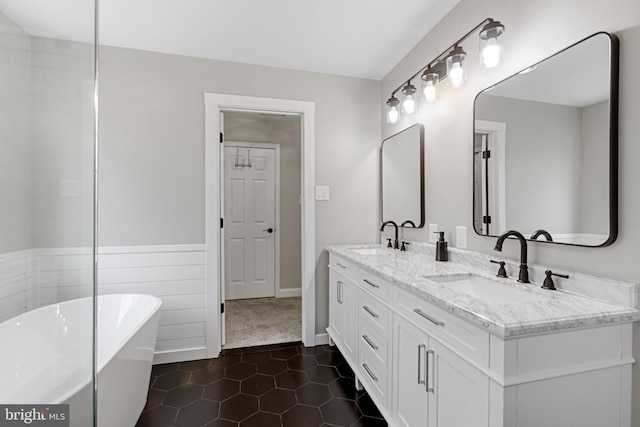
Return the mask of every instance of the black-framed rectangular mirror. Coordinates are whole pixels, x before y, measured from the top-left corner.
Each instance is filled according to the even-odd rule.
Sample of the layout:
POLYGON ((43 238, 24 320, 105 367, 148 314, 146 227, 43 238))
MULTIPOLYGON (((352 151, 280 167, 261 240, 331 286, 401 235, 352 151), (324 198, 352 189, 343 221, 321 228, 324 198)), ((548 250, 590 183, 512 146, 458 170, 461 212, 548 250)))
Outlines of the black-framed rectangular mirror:
POLYGON ((425 218, 424 193, 424 128, 422 124, 415 124, 384 140, 381 147, 381 217, 383 222, 391 220, 400 226, 420 228, 424 226, 425 218))
POLYGON ((618 228, 618 69, 619 53, 618 40, 614 35, 599 32, 514 75, 479 93, 474 102, 474 159, 473 163, 474 229, 480 235, 497 236, 508 230, 518 230, 527 238, 563 244, 586 246, 608 246, 616 240, 618 228))

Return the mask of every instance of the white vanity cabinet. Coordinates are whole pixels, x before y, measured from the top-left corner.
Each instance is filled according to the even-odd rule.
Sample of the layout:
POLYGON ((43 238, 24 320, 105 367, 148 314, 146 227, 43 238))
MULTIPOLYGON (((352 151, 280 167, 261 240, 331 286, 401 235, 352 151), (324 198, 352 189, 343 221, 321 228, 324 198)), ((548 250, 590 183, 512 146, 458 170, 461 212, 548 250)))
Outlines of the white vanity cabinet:
MULTIPOLYGON (((374 272, 375 268, 361 268, 339 255, 330 253, 330 324, 327 331, 354 371, 358 382, 362 384, 391 427, 567 427, 631 427, 632 322, 626 321, 587 324, 588 319, 582 316, 572 328, 554 329, 552 323, 524 325, 515 322, 509 323, 517 332, 508 331, 502 334, 448 311, 450 307, 430 301, 431 295, 418 296, 408 287, 388 282, 374 272)), ((602 315, 595 311, 593 317, 602 315)))
POLYGON ((329 275, 329 326, 327 329, 330 339, 339 349, 348 362, 352 364, 356 363, 357 327, 358 294, 355 280, 358 272, 357 268, 345 260, 332 258, 329 275))

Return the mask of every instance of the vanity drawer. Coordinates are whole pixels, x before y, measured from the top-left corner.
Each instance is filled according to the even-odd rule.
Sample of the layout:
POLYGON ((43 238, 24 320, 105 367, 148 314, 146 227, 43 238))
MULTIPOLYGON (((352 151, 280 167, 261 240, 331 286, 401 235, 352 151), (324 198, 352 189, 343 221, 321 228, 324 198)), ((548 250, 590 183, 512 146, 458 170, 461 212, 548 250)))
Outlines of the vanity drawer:
POLYGON ((358 279, 358 269, 355 265, 350 262, 339 256, 334 254, 330 254, 330 261, 329 266, 342 275, 346 278, 351 280, 355 283, 358 279))
POLYGON ((489 367, 489 350, 490 334, 486 331, 416 296, 401 290, 396 290, 394 300, 394 305, 397 311, 421 329, 449 346, 470 358, 480 366, 489 367))
POLYGON ((386 336, 388 332, 389 309, 380 301, 365 292, 360 291, 359 294, 359 315, 360 319, 366 319, 372 323, 377 328, 378 332, 386 336))
POLYGON ((386 336, 381 335, 377 327, 373 326, 367 319, 360 319, 359 326, 359 338, 360 340, 359 347, 368 347, 377 357, 382 364, 386 364, 388 359, 387 352, 388 349, 386 336))
POLYGON ((369 346, 360 345, 359 358, 359 377, 367 390, 370 394, 375 395, 385 408, 388 407, 388 376, 386 364, 381 362, 369 346))
POLYGON ((359 283, 362 288, 365 289, 384 301, 387 302, 389 301, 389 294, 391 287, 389 283, 375 275, 367 272, 367 271, 360 270, 360 278, 359 283))

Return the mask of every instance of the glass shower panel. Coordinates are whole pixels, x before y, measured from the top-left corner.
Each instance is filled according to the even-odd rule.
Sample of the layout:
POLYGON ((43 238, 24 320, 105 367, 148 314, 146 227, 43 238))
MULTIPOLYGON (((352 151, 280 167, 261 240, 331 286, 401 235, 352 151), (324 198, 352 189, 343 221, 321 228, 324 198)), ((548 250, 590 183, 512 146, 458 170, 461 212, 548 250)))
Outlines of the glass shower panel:
POLYGON ((96 144, 94 127, 95 5, 93 0, 83 1, 71 20, 58 2, 43 2, 35 0, 0 1, 0 343, 0 425, 9 414, 34 409, 49 416, 63 416, 75 427, 94 425, 94 220, 95 204, 94 181, 96 144))

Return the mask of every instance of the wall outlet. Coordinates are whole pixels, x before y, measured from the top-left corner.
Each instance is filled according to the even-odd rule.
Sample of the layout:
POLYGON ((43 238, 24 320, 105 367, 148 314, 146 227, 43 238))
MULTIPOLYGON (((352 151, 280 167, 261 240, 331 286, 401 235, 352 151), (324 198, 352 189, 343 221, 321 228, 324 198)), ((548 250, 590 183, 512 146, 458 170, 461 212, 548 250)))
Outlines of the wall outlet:
POLYGON ((467 227, 465 226, 457 226, 456 229, 456 247, 462 249, 466 249, 467 247, 467 227))
POLYGON ((318 185, 315 190, 316 196, 316 200, 321 201, 326 201, 330 200, 330 187, 328 186, 322 186, 318 185))
POLYGON ((436 234, 438 230, 437 224, 429 224, 429 234, 428 241, 431 243, 436 243, 438 239, 438 235, 436 234))

